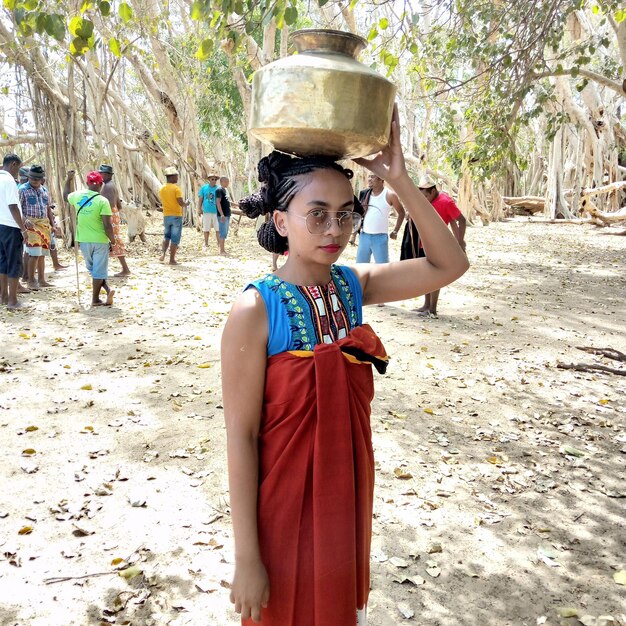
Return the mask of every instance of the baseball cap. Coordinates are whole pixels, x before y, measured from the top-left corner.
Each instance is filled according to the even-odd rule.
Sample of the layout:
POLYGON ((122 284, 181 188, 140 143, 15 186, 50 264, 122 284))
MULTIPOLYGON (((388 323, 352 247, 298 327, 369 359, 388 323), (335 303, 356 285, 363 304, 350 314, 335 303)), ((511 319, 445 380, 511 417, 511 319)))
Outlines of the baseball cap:
POLYGON ((92 171, 87 174, 86 181, 88 185, 95 184, 103 184, 103 179, 101 173, 97 171, 92 171))

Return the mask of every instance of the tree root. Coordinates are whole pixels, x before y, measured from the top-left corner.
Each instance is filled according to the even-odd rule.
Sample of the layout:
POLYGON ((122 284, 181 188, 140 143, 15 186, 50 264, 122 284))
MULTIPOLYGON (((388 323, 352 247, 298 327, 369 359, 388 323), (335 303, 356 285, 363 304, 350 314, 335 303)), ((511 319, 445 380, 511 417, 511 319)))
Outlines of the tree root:
POLYGON ((582 346, 577 346, 576 348, 583 351, 593 354, 599 355, 618 361, 622 362, 626 362, 626 354, 615 349, 611 348, 598 348, 582 346))
POLYGON ((626 376, 626 370, 613 368, 601 365, 587 364, 584 363, 574 364, 557 363, 557 368, 562 369, 573 370, 585 372, 605 372, 618 375, 626 376))

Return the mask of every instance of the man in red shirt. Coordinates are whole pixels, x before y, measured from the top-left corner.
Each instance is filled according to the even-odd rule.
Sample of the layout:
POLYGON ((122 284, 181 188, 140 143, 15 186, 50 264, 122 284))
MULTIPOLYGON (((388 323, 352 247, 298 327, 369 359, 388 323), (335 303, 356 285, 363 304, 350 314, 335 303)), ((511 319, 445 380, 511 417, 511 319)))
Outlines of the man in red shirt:
MULTIPOLYGON (((419 183, 419 189, 433 206, 444 222, 449 225, 461 247, 465 250, 465 243, 464 238, 466 227, 466 219, 461 213, 453 199, 447 194, 438 190, 435 181, 428 176, 423 176, 419 183)), ((418 231, 413 223, 407 218, 401 249, 401 260, 423 257, 427 257, 420 240, 418 231)), ((416 311, 423 316, 437 317, 437 306, 440 289, 425 295, 425 304, 416 311)))

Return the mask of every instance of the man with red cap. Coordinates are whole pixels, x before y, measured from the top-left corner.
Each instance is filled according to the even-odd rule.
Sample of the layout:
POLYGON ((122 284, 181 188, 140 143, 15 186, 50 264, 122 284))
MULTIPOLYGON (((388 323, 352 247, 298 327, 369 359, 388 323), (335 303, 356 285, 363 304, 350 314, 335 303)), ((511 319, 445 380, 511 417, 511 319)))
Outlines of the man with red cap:
POLYGON ((76 240, 79 244, 86 266, 92 277, 92 306, 111 306, 113 302, 114 290, 107 285, 109 253, 110 249, 115 240, 112 222, 112 214, 110 202, 100 194, 104 181, 100 172, 92 171, 86 176, 87 190, 69 192, 70 184, 75 175, 74 171, 70 170, 66 179, 63 194, 64 199, 76 210, 76 240), (106 301, 100 301, 100 293, 103 288, 106 293, 106 301))

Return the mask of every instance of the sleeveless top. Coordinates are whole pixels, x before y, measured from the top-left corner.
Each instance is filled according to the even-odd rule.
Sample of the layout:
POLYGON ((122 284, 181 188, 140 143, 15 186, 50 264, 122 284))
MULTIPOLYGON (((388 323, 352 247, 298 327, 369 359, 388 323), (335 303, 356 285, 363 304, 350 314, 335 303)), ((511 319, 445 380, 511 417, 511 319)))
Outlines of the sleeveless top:
POLYGON ((379 195, 370 194, 363 223, 363 232, 370 234, 387 234, 389 229, 389 215, 392 207, 387 201, 387 195, 388 191, 385 187, 379 195))
POLYGON ((246 289, 253 287, 258 291, 264 300, 268 317, 268 338, 267 353, 268 357, 286 351, 302 350, 311 352, 318 343, 332 343, 346 336, 354 327, 362 325, 362 290, 359 280, 352 270, 345 266, 332 265, 331 270, 331 281, 325 285, 301 286, 286 282, 272 274, 266 276, 251 283, 246 289))

